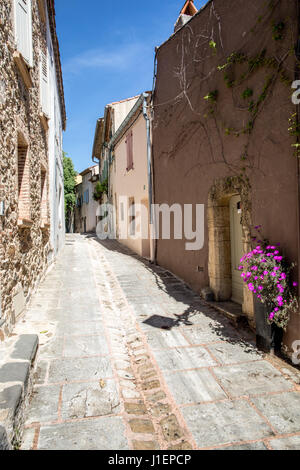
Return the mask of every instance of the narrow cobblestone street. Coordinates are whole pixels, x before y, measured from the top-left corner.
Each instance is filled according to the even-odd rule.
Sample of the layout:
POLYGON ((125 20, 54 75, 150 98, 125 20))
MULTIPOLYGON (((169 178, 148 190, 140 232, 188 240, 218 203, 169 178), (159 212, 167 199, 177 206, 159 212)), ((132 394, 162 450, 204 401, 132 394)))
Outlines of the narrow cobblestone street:
POLYGON ((93 237, 73 235, 67 237, 66 246, 57 263, 49 273, 33 299, 25 320, 17 326, 17 333, 39 333, 40 340, 33 396, 27 414, 22 449, 214 449, 297 449, 300 445, 300 387, 287 370, 256 351, 251 334, 236 330, 225 317, 203 302, 198 296, 170 273, 139 258, 114 241, 101 242, 93 237))

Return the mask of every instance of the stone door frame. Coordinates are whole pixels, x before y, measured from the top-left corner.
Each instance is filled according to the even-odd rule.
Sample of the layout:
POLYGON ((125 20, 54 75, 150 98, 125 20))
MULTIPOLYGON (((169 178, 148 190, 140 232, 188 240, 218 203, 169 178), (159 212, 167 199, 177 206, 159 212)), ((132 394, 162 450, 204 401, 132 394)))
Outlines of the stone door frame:
MULTIPOLYGON (((208 200, 208 209, 207 213, 209 254, 208 261, 208 273, 210 286, 214 293, 216 301, 226 301, 231 300, 232 290, 231 244, 230 231, 230 216, 229 203, 232 196, 238 195, 241 197, 242 211, 242 225, 244 253, 250 251, 251 247, 251 218, 250 187, 240 178, 235 176, 215 180, 214 184, 209 191, 208 200)), ((245 285, 244 292, 243 311, 250 319, 253 318, 253 298, 245 285)))

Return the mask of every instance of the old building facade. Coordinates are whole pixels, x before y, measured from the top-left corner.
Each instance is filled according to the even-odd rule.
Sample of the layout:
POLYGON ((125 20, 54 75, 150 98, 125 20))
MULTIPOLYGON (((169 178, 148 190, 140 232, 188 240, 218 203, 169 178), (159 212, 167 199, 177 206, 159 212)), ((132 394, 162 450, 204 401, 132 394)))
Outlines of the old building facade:
POLYGON ((37 284, 63 244, 64 234, 62 155, 62 131, 65 127, 66 121, 62 78, 58 43, 55 25, 54 0, 0 0, 0 66, 1 70, 0 85, 1 90, 0 103, 0 237, 0 287, 1 309, 0 325, 1 337, 10 332, 15 322, 24 309, 37 284))
POLYGON ((153 254, 153 245, 151 241, 150 215, 149 210, 150 206, 152 181, 151 158, 151 138, 150 119, 148 115, 148 110, 151 99, 151 93, 143 93, 139 96, 106 106, 104 118, 98 121, 96 128, 93 157, 100 158, 100 181, 107 179, 108 190, 102 202, 109 203, 114 212, 108 214, 108 221, 104 221, 104 229, 107 222, 109 226, 107 228, 110 234, 138 254, 146 258, 151 258, 153 254), (102 155, 98 152, 102 147, 102 155))
MULTIPOLYGON (((176 25, 174 34, 156 50, 157 66, 156 81, 153 99, 153 147, 155 204, 202 204, 205 208, 204 229, 204 247, 199 250, 186 251, 185 240, 171 236, 171 240, 157 239, 156 261, 185 280, 198 292, 209 286, 218 302, 232 300, 241 305, 250 323, 255 324, 253 298, 243 285, 238 268, 240 257, 250 250, 252 227, 260 225, 263 235, 273 243, 280 243, 282 253, 290 262, 299 261, 299 160, 294 153, 296 138, 289 132, 290 118, 298 111, 291 99, 293 81, 297 78, 296 59, 298 28, 297 1, 263 3, 256 0, 247 5, 247 15, 244 0, 221 1, 209 1, 199 12, 195 11, 193 2, 187 2, 176 25)), ((291 320, 284 340, 287 351, 291 350, 292 342, 300 338, 300 315, 296 311, 291 320)), ((294 279, 298 278, 298 272, 294 269, 294 279)), ((195 211, 193 221, 195 227, 195 211)))
POLYGON ((95 187, 97 182, 99 179, 99 165, 95 165, 88 168, 79 174, 77 178, 80 179, 75 189, 76 193, 76 205, 74 211, 74 233, 82 233, 95 232, 97 224, 97 215, 98 203, 94 198, 95 187))

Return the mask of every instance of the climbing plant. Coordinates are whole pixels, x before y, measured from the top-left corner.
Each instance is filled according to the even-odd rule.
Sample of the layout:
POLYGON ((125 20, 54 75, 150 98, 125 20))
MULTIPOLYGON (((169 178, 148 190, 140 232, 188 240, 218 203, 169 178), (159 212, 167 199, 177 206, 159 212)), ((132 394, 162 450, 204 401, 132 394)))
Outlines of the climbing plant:
POLYGON ((96 183, 93 195, 93 199, 96 201, 102 200, 101 199, 104 194, 108 194, 108 179, 106 178, 105 180, 101 182, 99 181, 96 183))

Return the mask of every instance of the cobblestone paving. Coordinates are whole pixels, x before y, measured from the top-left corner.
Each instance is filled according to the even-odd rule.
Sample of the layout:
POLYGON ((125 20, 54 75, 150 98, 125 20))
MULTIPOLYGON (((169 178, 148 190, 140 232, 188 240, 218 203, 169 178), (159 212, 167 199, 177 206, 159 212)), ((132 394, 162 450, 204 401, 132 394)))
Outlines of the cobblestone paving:
POLYGON ((22 332, 38 332, 41 344, 38 357, 34 393, 28 411, 22 449, 142 449, 300 449, 300 389, 298 376, 259 353, 255 348, 252 336, 245 331, 238 331, 224 318, 175 277, 158 266, 153 266, 114 241, 100 242, 93 238, 72 235, 68 237, 64 252, 39 289, 23 322, 17 327, 22 332))

